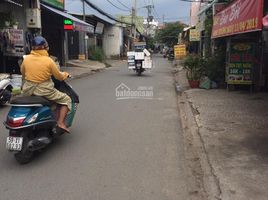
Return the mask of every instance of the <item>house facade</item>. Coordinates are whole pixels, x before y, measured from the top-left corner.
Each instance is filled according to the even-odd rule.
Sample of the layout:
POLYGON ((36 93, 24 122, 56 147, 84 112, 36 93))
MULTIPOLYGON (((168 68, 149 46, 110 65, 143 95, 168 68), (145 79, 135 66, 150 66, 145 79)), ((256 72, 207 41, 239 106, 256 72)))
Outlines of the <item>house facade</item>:
MULTIPOLYGON (((36 6, 34 2, 25 0, 21 1, 0 1, 0 72, 17 73, 19 72, 19 67, 17 62, 26 51, 29 51, 30 47, 30 43, 32 31, 29 24, 26 20, 26 14, 28 10, 33 8, 36 6)), ((40 25, 40 20, 39 22, 34 21, 40 25)))
MULTIPOLYGON (((225 51, 225 65, 226 75, 225 80, 228 86, 238 86, 250 87, 258 91, 262 89, 268 90, 268 31, 268 27, 264 26, 263 21, 268 13, 268 2, 264 0, 236 0, 228 1, 214 0, 209 2, 198 5, 197 2, 192 3, 191 12, 191 22, 192 28, 196 29, 200 34, 199 48, 197 53, 205 57, 210 55, 206 53, 210 51, 214 54, 217 54, 220 49, 225 51), (198 15, 198 20, 194 17, 198 15)), ((193 44, 191 40, 189 44, 193 44)))

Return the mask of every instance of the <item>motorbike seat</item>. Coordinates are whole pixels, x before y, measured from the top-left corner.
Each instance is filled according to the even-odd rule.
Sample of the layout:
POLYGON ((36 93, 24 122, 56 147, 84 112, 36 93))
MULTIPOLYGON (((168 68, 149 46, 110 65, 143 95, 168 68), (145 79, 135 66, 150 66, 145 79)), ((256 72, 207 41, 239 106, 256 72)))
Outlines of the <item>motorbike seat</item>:
POLYGON ((26 97, 19 97, 14 99, 9 103, 16 105, 23 105, 40 104, 46 106, 51 106, 51 102, 46 99, 42 97, 36 96, 28 96, 26 97))

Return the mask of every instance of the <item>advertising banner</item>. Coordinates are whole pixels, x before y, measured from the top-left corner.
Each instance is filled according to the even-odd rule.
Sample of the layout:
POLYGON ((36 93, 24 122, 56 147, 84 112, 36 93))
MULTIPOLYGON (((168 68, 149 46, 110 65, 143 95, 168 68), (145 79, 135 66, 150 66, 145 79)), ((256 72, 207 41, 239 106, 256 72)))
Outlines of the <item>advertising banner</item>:
POLYGON ((200 31, 195 29, 191 29, 190 32, 190 40, 191 42, 196 41, 200 41, 200 31))
POLYGON ((228 84, 244 84, 249 85, 253 83, 253 74, 254 54, 254 44, 252 43, 233 43, 232 45, 231 43, 230 56, 230 60, 227 67, 227 80, 228 84))
POLYGON ((20 56, 24 55, 24 31, 21 29, 4 29, 0 31, 0 38, 2 35, 4 43, 3 49, 4 55, 13 56, 20 56))
POLYGON ((213 5, 213 15, 215 15, 222 11, 226 6, 226 3, 216 3, 214 4, 213 5))
POLYGON ((15 47, 16 46, 24 46, 24 33, 22 29, 9 29, 10 37, 11 40, 15 47))
POLYGON ((98 34, 103 34, 104 26, 104 24, 99 22, 98 21, 95 29, 95 33, 98 34))
POLYGON ((186 46, 185 44, 181 44, 179 45, 175 45, 174 48, 174 53, 175 59, 181 59, 185 57, 186 55, 186 46))
POLYGON ((249 32, 261 30, 262 28, 263 6, 263 0, 236 0, 226 8, 214 16, 213 23, 212 38, 217 38, 236 34, 249 32))
POLYGON ((64 0, 42 0, 42 2, 46 3, 53 6, 57 8, 64 9, 64 0))
POLYGON ((92 26, 93 27, 89 26, 85 26, 85 25, 78 22, 75 22, 74 20, 73 25, 73 29, 77 31, 81 31, 89 33, 94 33, 94 27, 92 26))

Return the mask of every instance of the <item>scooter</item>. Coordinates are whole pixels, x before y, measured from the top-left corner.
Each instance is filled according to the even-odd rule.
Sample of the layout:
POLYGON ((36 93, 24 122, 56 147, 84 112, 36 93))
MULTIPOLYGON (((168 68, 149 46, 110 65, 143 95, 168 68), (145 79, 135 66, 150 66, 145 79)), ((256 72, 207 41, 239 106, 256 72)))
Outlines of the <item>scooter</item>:
POLYGON ((135 60, 135 69, 134 69, 136 72, 138 76, 142 76, 140 75, 146 70, 144 69, 142 64, 143 64, 142 60, 135 60))
MULTIPOLYGON (((59 107, 60 105, 53 106, 53 103, 42 97, 34 96, 27 97, 20 97, 16 98, 10 102, 11 108, 4 123, 5 127, 9 130, 9 135, 6 141, 6 147, 9 151, 14 152, 15 159, 21 164, 25 164, 30 162, 33 157, 35 152, 39 151, 46 147, 50 144, 61 135, 65 132, 60 131, 62 130, 57 127, 57 122, 59 107)), ((79 98, 71 86, 64 81, 60 81, 54 80, 55 86, 56 89, 67 94, 71 97, 72 101, 72 108, 69 114, 67 115, 66 120, 67 127, 71 127, 79 102, 79 98)))
POLYGON ((10 101, 12 95, 11 94, 13 87, 11 81, 10 76, 6 74, 2 74, 4 75, 0 75, 0 105, 3 105, 10 101))
POLYGON ((172 50, 170 50, 167 55, 169 61, 173 61, 174 59, 174 51, 172 50))

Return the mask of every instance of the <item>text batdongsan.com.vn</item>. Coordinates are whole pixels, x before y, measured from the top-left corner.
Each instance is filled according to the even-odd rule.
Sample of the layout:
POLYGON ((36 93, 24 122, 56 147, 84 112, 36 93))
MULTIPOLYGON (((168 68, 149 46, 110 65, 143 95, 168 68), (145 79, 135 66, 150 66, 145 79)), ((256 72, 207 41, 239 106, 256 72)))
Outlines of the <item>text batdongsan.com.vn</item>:
POLYGON ((124 99, 152 99, 154 95, 153 91, 153 87, 149 87, 143 86, 137 88, 137 90, 132 90, 126 85, 122 83, 116 88, 116 96, 117 100, 124 99))

